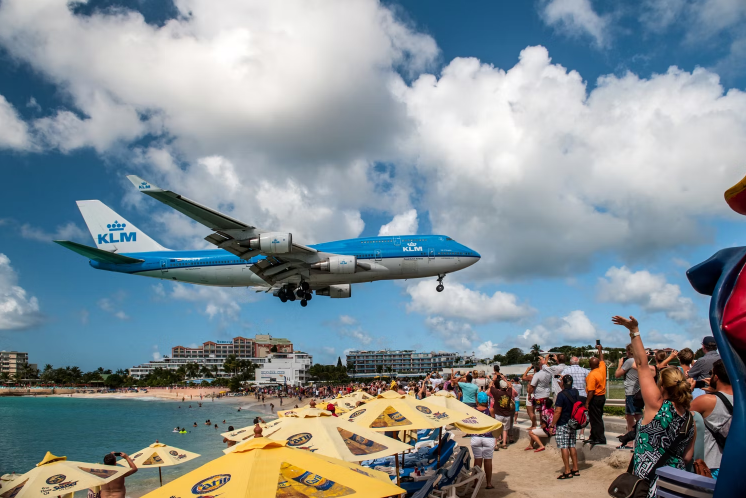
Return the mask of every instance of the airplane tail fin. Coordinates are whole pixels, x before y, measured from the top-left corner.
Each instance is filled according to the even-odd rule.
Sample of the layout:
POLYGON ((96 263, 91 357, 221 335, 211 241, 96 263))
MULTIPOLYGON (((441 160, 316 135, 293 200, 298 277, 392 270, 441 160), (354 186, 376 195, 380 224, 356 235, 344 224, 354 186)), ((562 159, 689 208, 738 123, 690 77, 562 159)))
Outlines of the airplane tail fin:
POLYGON ((97 248, 108 252, 125 253, 134 253, 169 250, 159 244, 120 215, 98 200, 77 201, 77 205, 94 240, 97 248))

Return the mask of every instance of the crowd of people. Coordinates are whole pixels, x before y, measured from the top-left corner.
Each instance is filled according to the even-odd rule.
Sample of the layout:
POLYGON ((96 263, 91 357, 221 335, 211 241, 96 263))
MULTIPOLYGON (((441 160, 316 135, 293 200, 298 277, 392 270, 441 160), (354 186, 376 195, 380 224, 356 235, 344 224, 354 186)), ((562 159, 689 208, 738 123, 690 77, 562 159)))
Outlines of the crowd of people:
MULTIPOLYGON (((626 355, 610 373, 624 379, 626 434, 619 436, 619 450, 633 450, 630 471, 636 477, 650 481, 654 493, 657 467, 666 465, 717 478, 732 414, 733 393, 728 374, 718 353, 715 339, 708 335, 701 343, 703 356, 695 361, 695 352, 688 348, 670 352, 645 350, 636 319, 614 316, 613 323, 629 329, 630 341, 626 348, 626 355)), ((433 372, 421 381, 394 381, 376 380, 367 384, 313 387, 294 391, 301 401, 303 396, 329 398, 361 388, 373 396, 390 389, 403 394, 412 393, 419 398, 426 398, 441 390, 451 391, 462 402, 500 421, 505 429, 497 439, 492 432, 470 437, 476 465, 484 467, 488 489, 491 488, 492 455, 515 441, 513 426, 517 420, 522 392, 522 381, 526 383, 525 403, 530 422, 528 451, 543 452, 547 440, 553 437, 562 455, 564 470, 557 478, 562 480, 580 476, 576 446, 578 440, 591 445, 607 444, 603 417, 607 391, 607 367, 602 344, 596 344, 597 354, 590 358, 588 368, 583 368, 578 358, 559 354, 547 354, 526 369, 522 376, 510 379, 501 373, 499 365, 494 365, 494 372, 451 372, 450 376, 433 372), (584 425, 577 423, 587 416, 590 433, 586 438, 584 425)))

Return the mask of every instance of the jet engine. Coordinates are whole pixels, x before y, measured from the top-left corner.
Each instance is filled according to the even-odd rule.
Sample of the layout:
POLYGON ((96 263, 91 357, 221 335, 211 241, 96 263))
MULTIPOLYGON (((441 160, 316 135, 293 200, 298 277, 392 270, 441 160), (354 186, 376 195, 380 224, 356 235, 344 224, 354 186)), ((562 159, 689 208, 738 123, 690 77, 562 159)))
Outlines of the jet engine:
POLYGON ((357 264, 357 258, 354 256, 341 256, 333 256, 326 260, 311 265, 311 268, 329 272, 333 274, 350 274, 355 273, 357 264))
POLYGON ((327 288, 317 290, 316 294, 320 296, 328 296, 332 298, 351 298, 351 284, 339 284, 337 285, 332 285, 327 288))
POLYGON ((253 249, 258 250, 266 254, 284 254, 292 252, 292 233, 270 232, 266 233, 262 233, 259 237, 239 242, 240 245, 253 249))

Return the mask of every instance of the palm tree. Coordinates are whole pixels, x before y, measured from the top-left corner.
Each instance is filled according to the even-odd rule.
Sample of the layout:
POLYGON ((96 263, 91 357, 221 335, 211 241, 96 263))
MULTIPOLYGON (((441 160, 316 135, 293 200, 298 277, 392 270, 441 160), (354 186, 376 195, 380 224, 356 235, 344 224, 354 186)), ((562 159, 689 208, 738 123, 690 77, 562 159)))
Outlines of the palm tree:
POLYGON ((237 359, 236 355, 228 355, 225 360, 223 366, 224 371, 231 374, 231 376, 234 376, 239 366, 239 362, 237 359))
POLYGON ((182 364, 177 368, 175 372, 182 380, 186 380, 187 373, 186 366, 182 364))
POLYGON ((377 364, 375 367, 377 373, 380 377, 382 375, 384 367, 382 364, 377 364))
POLYGON ((214 365, 212 366, 213 378, 217 379, 219 376, 219 367, 218 365, 214 365))
POLYGON ((187 376, 190 378, 195 378, 198 374, 200 369, 198 364, 194 362, 190 362, 186 364, 186 368, 185 368, 187 376))
POLYGON ((209 368, 203 365, 200 369, 199 371, 199 375, 201 378, 205 378, 210 377, 212 373, 211 372, 209 368))

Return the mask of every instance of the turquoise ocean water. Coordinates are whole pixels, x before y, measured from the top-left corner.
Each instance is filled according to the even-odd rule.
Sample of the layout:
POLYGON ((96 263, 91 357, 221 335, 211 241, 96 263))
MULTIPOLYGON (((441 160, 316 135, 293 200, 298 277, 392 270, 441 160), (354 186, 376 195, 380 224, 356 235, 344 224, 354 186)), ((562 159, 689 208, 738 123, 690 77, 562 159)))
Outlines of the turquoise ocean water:
MULTIPOLYGON (((254 402, 253 398, 230 398, 213 402, 205 401, 200 409, 196 400, 183 402, 148 399, 93 399, 54 397, 34 397, 12 398, 2 397, 0 401, 0 474, 29 471, 49 451, 58 456, 66 456, 71 460, 100 463, 105 454, 112 451, 120 451, 131 455, 158 440, 169 445, 198 453, 202 456, 178 466, 162 468, 165 483, 220 456, 226 447, 219 434, 227 431, 228 426, 243 427, 251 424, 257 414, 268 420, 268 411, 256 412, 246 409, 237 412, 238 407, 254 402), (179 434, 171 432, 175 426, 187 427, 189 434, 179 434), (213 426, 204 425, 206 419, 211 419, 213 426)), ((136 498, 158 486, 158 473, 156 469, 141 469, 126 480, 127 497, 136 498)))

